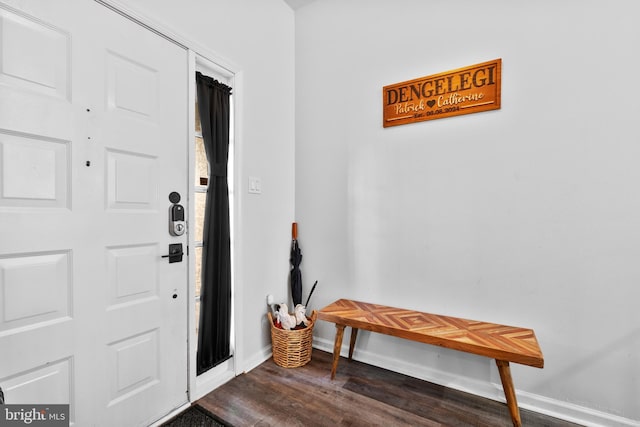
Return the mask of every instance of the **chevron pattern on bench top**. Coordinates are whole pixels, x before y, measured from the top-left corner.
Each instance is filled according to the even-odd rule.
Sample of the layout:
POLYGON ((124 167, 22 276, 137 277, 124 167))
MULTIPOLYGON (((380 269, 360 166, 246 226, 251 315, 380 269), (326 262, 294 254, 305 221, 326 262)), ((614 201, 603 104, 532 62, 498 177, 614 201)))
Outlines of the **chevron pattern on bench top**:
POLYGON ((533 330, 529 329, 426 313, 345 299, 340 299, 317 312, 319 319, 354 328, 371 331, 493 358, 540 368, 544 367, 544 359, 533 330))

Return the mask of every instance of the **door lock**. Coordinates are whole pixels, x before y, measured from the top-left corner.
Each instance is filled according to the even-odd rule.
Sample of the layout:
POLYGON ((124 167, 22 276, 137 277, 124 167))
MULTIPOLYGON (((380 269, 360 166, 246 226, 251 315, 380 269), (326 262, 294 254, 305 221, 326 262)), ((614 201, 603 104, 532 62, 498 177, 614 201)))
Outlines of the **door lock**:
POLYGON ((161 258, 169 258, 169 263, 182 262, 183 258, 183 248, 182 243, 177 243, 173 244, 169 244, 169 254, 161 256, 163 257, 161 258))
POLYGON ((172 204, 169 209, 169 233, 174 236, 180 236, 184 234, 186 230, 186 226, 184 214, 184 208, 182 205, 178 204, 181 198, 180 194, 176 192, 172 192, 169 196, 169 200, 170 200, 172 204))

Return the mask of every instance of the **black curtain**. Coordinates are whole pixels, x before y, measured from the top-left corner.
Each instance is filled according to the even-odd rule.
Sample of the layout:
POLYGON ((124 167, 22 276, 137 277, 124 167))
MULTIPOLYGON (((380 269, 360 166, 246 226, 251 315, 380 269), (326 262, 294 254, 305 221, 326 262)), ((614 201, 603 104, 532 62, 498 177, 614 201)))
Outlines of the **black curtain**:
POLYGON ((205 372, 230 357, 231 295, 230 228, 227 171, 229 145, 230 103, 231 88, 209 77, 196 72, 197 95, 204 145, 209 166, 209 175, 204 222, 202 261, 201 299, 199 325, 197 359, 197 375, 205 372))

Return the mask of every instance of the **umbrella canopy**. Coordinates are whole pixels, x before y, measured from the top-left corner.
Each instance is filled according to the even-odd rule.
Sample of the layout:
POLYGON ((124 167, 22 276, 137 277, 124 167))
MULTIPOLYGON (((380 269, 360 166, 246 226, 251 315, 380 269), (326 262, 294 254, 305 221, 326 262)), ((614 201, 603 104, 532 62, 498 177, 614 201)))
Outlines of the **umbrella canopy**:
POLYGON ((302 258, 302 253, 299 247, 297 239, 297 223, 292 223, 292 244, 290 256, 291 270, 290 280, 291 284, 291 293, 294 307, 298 304, 302 304, 302 277, 300 269, 300 265, 302 258))

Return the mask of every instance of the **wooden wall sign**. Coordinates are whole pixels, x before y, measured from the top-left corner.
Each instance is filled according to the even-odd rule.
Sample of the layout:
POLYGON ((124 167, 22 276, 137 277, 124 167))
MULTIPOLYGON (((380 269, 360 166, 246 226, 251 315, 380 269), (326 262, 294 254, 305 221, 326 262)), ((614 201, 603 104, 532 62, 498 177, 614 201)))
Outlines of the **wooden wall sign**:
POLYGON ((491 61, 482 63, 446 72, 386 86, 383 89, 383 126, 387 127, 401 125, 421 121, 430 120, 496 109, 500 109, 501 81, 501 58, 491 61))

